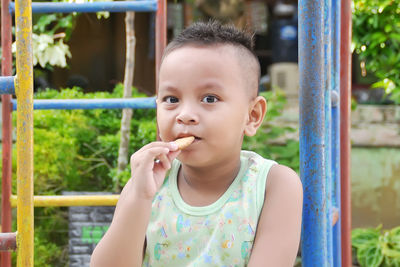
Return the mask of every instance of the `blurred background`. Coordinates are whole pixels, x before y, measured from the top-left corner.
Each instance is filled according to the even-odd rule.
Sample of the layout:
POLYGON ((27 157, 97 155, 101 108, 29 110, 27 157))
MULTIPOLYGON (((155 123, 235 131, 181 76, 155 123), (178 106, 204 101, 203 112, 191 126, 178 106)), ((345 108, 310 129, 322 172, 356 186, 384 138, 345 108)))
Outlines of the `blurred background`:
MULTIPOLYGON (((375 228, 381 225, 384 230, 400 226, 400 2, 391 0, 353 0, 352 66, 351 165, 352 228, 375 228)), ((233 24, 255 34, 255 51, 261 66, 260 92, 268 99, 268 112, 262 127, 256 137, 244 140, 244 148, 253 150, 288 166, 299 172, 299 153, 298 132, 299 114, 298 99, 299 81, 298 58, 298 0, 168 0, 167 13, 168 41, 194 21, 214 19, 233 24)), ((96 14, 33 14, 33 39, 35 99, 106 98, 122 97, 124 89, 126 42, 125 13, 100 12, 96 14)), ((102 191, 118 193, 129 178, 129 169, 117 170, 118 147, 120 143, 121 110, 62 111, 53 110, 49 111, 35 111, 35 149, 35 195, 61 194, 66 191, 102 191)), ((36 208, 35 213, 35 266, 65 266, 74 261, 68 256, 75 241, 70 237, 76 232, 68 233, 73 215, 68 215, 68 208, 36 208)), ((155 15, 150 13, 136 13, 134 18, 135 56, 133 75, 133 97, 152 96, 155 92, 155 15)), ((130 129, 129 154, 156 138, 155 110, 135 110, 130 129)), ((106 214, 99 210, 81 211, 80 216, 92 219, 103 213, 104 221, 102 226, 85 226, 76 230, 81 241, 90 245, 86 257, 107 229, 113 210, 106 214)), ((373 240, 371 247, 382 249, 381 240, 388 240, 378 227, 377 240, 373 240)), ((13 154, 13 178, 15 182, 15 154, 13 154)), ((92 0, 68 0, 64 2, 88 2, 92 0)), ((400 238, 399 230, 392 235, 400 238)), ((76 261, 76 266, 85 266, 76 261)), ((367 248, 372 253, 377 250, 367 248)))
MULTIPOLYGON (((352 129, 352 181, 353 227, 375 226, 381 223, 388 228, 398 225, 400 221, 400 121, 399 100, 395 93, 399 91, 398 81, 392 79, 397 90, 390 90, 379 70, 383 70, 386 74, 397 69, 390 61, 397 60, 387 56, 387 50, 399 51, 399 27, 395 20, 400 8, 392 1, 374 0, 353 0, 353 39, 352 90, 353 100, 352 129), (388 29, 388 21, 393 21, 393 27, 388 29), (379 65, 379 61, 389 61, 384 65, 379 65), (386 39, 379 33, 388 33, 386 39)), ((212 18, 228 23, 255 33, 255 52, 260 62, 262 73, 260 91, 280 90, 284 92, 286 104, 279 119, 273 122, 281 127, 298 128, 298 34, 297 0, 169 0, 168 5, 168 39, 170 40, 184 28, 193 22, 212 18)), ((75 17, 69 28, 65 44, 69 46, 70 56, 65 56, 67 66, 41 66, 37 64, 35 68, 35 91, 48 87, 57 89, 78 86, 85 92, 112 91, 115 86, 123 80, 125 59, 125 26, 123 13, 110 13, 105 16, 97 14, 81 14, 75 17)), ((155 91, 154 14, 144 13, 136 13, 135 20, 136 52, 134 76, 134 86, 141 92, 151 96, 155 91)), ((297 130, 285 134, 272 143, 282 144, 289 140, 298 139, 297 130)), ((35 14, 34 20, 40 25, 41 19, 35 14)), ((399 70, 392 77, 400 77, 399 70)))

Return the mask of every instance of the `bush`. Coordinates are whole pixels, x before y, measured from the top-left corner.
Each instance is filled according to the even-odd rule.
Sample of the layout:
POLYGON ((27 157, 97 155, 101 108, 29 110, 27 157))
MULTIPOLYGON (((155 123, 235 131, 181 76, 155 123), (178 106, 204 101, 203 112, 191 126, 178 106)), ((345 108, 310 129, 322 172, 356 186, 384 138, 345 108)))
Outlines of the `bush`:
MULTIPOLYGON (((34 112, 35 144, 35 175, 42 176, 34 179, 40 181, 46 175, 52 176, 51 180, 60 186, 54 188, 50 193, 56 193, 63 190, 82 191, 111 191, 115 182, 115 170, 117 163, 117 159, 119 143, 119 135, 121 116, 121 109, 97 109, 93 110, 39 110, 34 112), (52 170, 54 173, 36 173, 39 169, 52 170), (47 158, 46 162, 41 158, 47 158)), ((135 110, 131 124, 130 152, 132 153, 147 143, 156 139, 156 133, 155 110, 135 110)), ((101 92, 84 94, 79 88, 65 89, 60 92, 53 90, 48 90, 38 93, 34 98, 49 99, 71 99, 118 98, 122 97, 123 85, 118 85, 112 93, 101 92)), ((132 97, 142 97, 146 96, 135 91, 132 97)))
POLYGON ((372 86, 376 88, 385 88, 386 92, 391 94, 391 99, 400 104, 400 10, 400 2, 392 0, 353 0, 353 43, 355 51, 359 56, 361 61, 365 63, 365 70, 372 73, 380 80, 372 86))
POLYGON ((400 266, 400 226, 390 230, 382 231, 382 227, 381 225, 376 228, 360 229, 354 229, 352 232, 352 246, 355 251, 360 266, 365 267, 396 267, 400 266))

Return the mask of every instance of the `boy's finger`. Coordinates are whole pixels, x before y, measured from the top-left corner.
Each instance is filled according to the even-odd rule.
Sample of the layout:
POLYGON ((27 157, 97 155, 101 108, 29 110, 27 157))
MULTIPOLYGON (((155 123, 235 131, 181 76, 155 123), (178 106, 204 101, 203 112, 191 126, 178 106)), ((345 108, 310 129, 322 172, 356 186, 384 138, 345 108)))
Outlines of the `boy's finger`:
POLYGON ((143 164, 148 163, 152 163, 158 156, 162 154, 166 154, 170 151, 169 148, 161 146, 162 147, 158 146, 159 147, 153 147, 143 151, 139 151, 132 155, 131 160, 132 167, 136 167, 143 164))
POLYGON ((167 158, 167 154, 162 154, 158 156, 157 155, 157 159, 160 161, 157 163, 157 161, 154 163, 157 164, 161 164, 164 169, 170 169, 171 167, 171 163, 168 157, 167 158))
POLYGON ((181 150, 176 150, 178 151, 170 151, 167 155, 168 158, 171 163, 181 152, 181 150))
POLYGON ((178 147, 176 143, 174 142, 167 142, 157 141, 148 144, 144 146, 136 152, 142 151, 156 147, 165 147, 169 149, 170 151, 174 151, 178 150, 178 147))

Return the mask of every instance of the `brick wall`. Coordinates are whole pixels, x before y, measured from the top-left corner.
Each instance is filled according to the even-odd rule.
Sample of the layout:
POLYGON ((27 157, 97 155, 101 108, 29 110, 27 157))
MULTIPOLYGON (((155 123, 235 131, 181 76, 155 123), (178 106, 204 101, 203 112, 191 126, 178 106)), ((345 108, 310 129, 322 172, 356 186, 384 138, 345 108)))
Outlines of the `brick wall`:
MULTIPOLYGON (((91 255, 95 247, 107 230, 112 220, 115 208, 116 207, 98 206, 92 207, 69 207, 69 257, 70 267, 84 267, 89 266, 91 255)), ((63 195, 80 195, 85 194, 89 195, 100 194, 108 194, 103 192, 96 193, 92 192, 64 192, 63 195)))

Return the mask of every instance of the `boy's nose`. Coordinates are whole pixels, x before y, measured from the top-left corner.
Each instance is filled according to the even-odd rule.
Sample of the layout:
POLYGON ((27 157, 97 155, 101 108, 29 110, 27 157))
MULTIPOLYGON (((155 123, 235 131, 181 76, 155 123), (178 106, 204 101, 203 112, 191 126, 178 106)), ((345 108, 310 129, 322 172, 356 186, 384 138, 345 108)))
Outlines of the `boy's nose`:
POLYGON ((189 107, 182 109, 179 113, 176 118, 176 120, 178 124, 197 124, 199 120, 198 117, 193 110, 193 108, 189 107))

